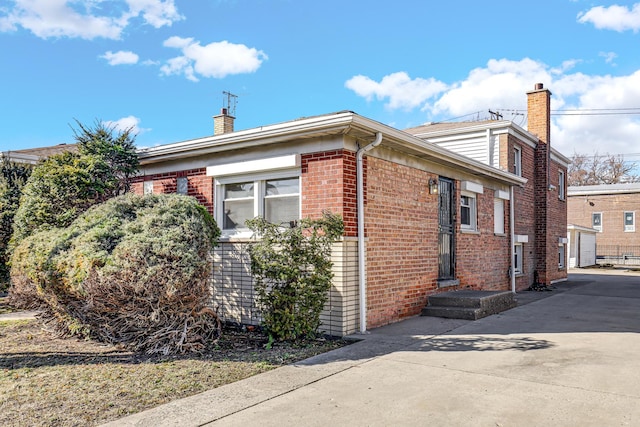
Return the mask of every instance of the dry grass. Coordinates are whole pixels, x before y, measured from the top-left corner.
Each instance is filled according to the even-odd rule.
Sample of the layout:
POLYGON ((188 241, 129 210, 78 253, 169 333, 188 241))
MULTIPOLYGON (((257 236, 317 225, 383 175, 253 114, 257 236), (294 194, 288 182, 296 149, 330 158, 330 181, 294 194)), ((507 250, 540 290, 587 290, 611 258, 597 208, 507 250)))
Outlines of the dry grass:
POLYGON ((256 333, 226 331, 215 349, 203 355, 179 357, 146 357, 94 342, 55 338, 41 329, 37 320, 0 322, 0 426, 82 426, 97 425, 136 412, 229 383, 345 345, 344 341, 318 340, 295 345, 278 343, 270 350, 265 349, 266 338, 256 333))

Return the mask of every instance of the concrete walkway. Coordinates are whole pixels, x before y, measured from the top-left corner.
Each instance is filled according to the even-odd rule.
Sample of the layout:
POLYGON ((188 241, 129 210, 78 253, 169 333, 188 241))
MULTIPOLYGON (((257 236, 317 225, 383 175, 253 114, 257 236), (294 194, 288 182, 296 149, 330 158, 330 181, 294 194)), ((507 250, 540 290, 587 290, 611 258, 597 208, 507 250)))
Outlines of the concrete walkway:
POLYGON ((115 421, 110 426, 315 426, 338 425, 365 426, 418 425, 441 426, 640 426, 640 274, 582 269, 551 292, 522 292, 518 296, 520 306, 504 313, 473 321, 418 317, 373 330, 358 343, 303 361, 115 421))

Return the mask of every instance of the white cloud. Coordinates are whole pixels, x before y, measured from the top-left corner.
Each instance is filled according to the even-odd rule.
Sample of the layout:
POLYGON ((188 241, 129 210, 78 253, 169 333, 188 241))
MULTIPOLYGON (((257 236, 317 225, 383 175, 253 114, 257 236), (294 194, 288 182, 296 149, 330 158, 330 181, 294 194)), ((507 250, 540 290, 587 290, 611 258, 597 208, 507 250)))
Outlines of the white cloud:
POLYGON ((344 85, 369 101, 374 97, 379 100, 388 99, 387 108, 392 109, 411 109, 422 105, 428 100, 441 93, 447 89, 447 85, 432 78, 428 79, 417 78, 412 80, 406 72, 397 72, 383 77, 381 81, 377 82, 366 76, 360 75, 352 77, 344 85))
MULTIPOLYGON (((501 111, 505 120, 512 120, 526 129, 526 92, 534 89, 535 83, 541 83, 552 92, 551 104, 552 114, 552 146, 569 156, 576 152, 590 154, 595 151, 613 153, 638 153, 638 136, 640 132, 640 109, 638 103, 640 96, 640 70, 630 75, 613 77, 608 75, 587 75, 572 69, 582 61, 569 60, 558 67, 551 67, 541 62, 526 58, 521 60, 493 59, 484 66, 472 70, 464 80, 448 83, 437 82, 447 89, 434 95, 410 98, 411 102, 389 102, 385 107, 397 109, 409 108, 428 112, 424 121, 434 121, 466 116, 478 112, 485 118, 489 109, 501 111), (605 112, 623 113, 632 111, 637 114, 601 114, 605 112), (558 110, 578 115, 560 115, 558 110), (624 108, 636 110, 619 110, 624 108)), ((393 73, 404 75, 405 85, 384 84, 384 77, 379 83, 365 76, 357 76, 347 81, 347 86, 358 95, 367 99, 390 100, 401 100, 407 96, 404 88, 414 82, 438 80, 419 78, 407 81, 408 77, 403 73, 393 73)))
POLYGON ((44 39, 52 37, 58 37, 81 38, 89 40, 96 38, 120 39, 123 32, 133 18, 141 17, 144 23, 154 27, 169 26, 174 22, 183 19, 177 10, 173 0, 94 0, 81 2, 76 0, 7 0, 13 5, 0 10, 0 32, 16 31, 20 27, 30 31, 36 36, 44 39), (103 13, 107 10, 125 10, 118 15, 103 13), (108 7, 101 7, 103 3, 116 3, 108 7))
POLYGON ((613 5, 608 7, 600 6, 594 7, 578 15, 578 22, 583 23, 592 23, 597 29, 607 29, 620 32, 631 29, 634 33, 640 30, 640 3, 635 3, 632 7, 613 5))
POLYGON ((110 65, 136 64, 139 59, 138 55, 130 51, 120 51, 116 52, 108 51, 103 55, 99 57, 106 59, 110 65))
POLYGON ((175 36, 168 39, 163 43, 165 47, 176 48, 182 50, 182 55, 169 60, 161 68, 161 74, 166 75, 175 75, 184 74, 186 78, 192 81, 199 81, 198 76, 209 78, 223 78, 229 75, 255 72, 268 57, 263 51, 248 47, 242 44, 234 44, 227 41, 215 42, 203 46, 192 38, 183 38, 175 36))
POLYGON ((615 66, 616 65, 614 61, 617 56, 618 56, 616 53, 612 52, 599 52, 599 56, 605 58, 605 62, 607 63, 615 66))
POLYGON ((149 128, 141 128, 139 125, 142 120, 134 116, 127 116, 114 121, 105 121, 103 122, 106 127, 115 129, 122 132, 128 130, 130 130, 133 135, 137 135, 152 130, 149 128))

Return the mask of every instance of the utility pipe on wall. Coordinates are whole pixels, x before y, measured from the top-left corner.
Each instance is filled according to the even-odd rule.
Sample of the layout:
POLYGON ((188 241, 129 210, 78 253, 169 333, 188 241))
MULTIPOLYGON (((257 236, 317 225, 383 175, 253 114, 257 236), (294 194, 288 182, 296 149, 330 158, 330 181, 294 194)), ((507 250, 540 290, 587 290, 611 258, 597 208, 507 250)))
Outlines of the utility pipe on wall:
POLYGON ((359 281, 359 302, 360 324, 360 333, 365 333, 367 328, 366 291, 366 273, 364 219, 364 206, 363 157, 365 153, 378 146, 382 141, 382 132, 377 132, 373 142, 359 149, 356 154, 357 166, 357 212, 358 244, 358 259, 359 281))
POLYGON ((514 294, 516 292, 515 253, 515 233, 514 226, 515 222, 514 217, 515 212, 514 193, 514 188, 513 184, 510 188, 510 198, 509 203, 510 211, 509 215, 510 219, 510 231, 511 251, 510 249, 511 257, 511 290, 514 294))

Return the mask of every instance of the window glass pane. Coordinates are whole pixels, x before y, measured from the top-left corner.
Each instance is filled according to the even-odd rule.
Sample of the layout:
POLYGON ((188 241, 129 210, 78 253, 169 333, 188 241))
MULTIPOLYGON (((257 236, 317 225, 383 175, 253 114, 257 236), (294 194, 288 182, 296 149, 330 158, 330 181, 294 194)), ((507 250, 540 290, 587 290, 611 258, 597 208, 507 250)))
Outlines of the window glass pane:
POLYGON ((143 194, 153 194, 153 181, 145 181, 143 184, 143 194))
POLYGON ((625 218, 624 222, 626 226, 634 225, 634 216, 633 212, 625 212, 625 218))
POLYGON ((466 225, 471 225, 471 215, 470 208, 468 207, 463 206, 461 209, 461 224, 466 225))
POLYGON ((299 178, 295 178, 291 178, 274 180, 270 180, 266 181, 266 188, 265 190, 266 196, 280 195, 289 194, 299 194, 299 178))
POLYGON ((514 253, 515 261, 514 259, 515 268, 515 272, 518 273, 522 273, 523 268, 522 266, 523 260, 522 255, 523 257, 523 245, 519 244, 516 244, 515 247, 514 253))
POLYGON ((246 182, 242 183, 237 183, 229 184, 225 185, 225 199, 252 197, 254 196, 254 182, 246 182))
POLYGON ((223 203, 224 214, 223 219, 223 228, 228 229, 245 228, 245 220, 254 218, 254 202, 253 198, 248 200, 225 200, 223 203))
POLYGON ((176 182, 177 192, 179 194, 188 194, 188 181, 186 177, 178 177, 176 182))
POLYGON ((600 214, 593 214, 593 224, 594 226, 598 226, 601 225, 601 218, 600 214))
POLYGON ((265 199, 265 220, 274 224, 284 224, 299 219, 299 197, 295 196, 290 196, 288 197, 271 197, 265 199))
POLYGON ((494 200, 494 233, 498 234, 502 234, 505 232, 504 215, 504 200, 496 198, 494 200))

